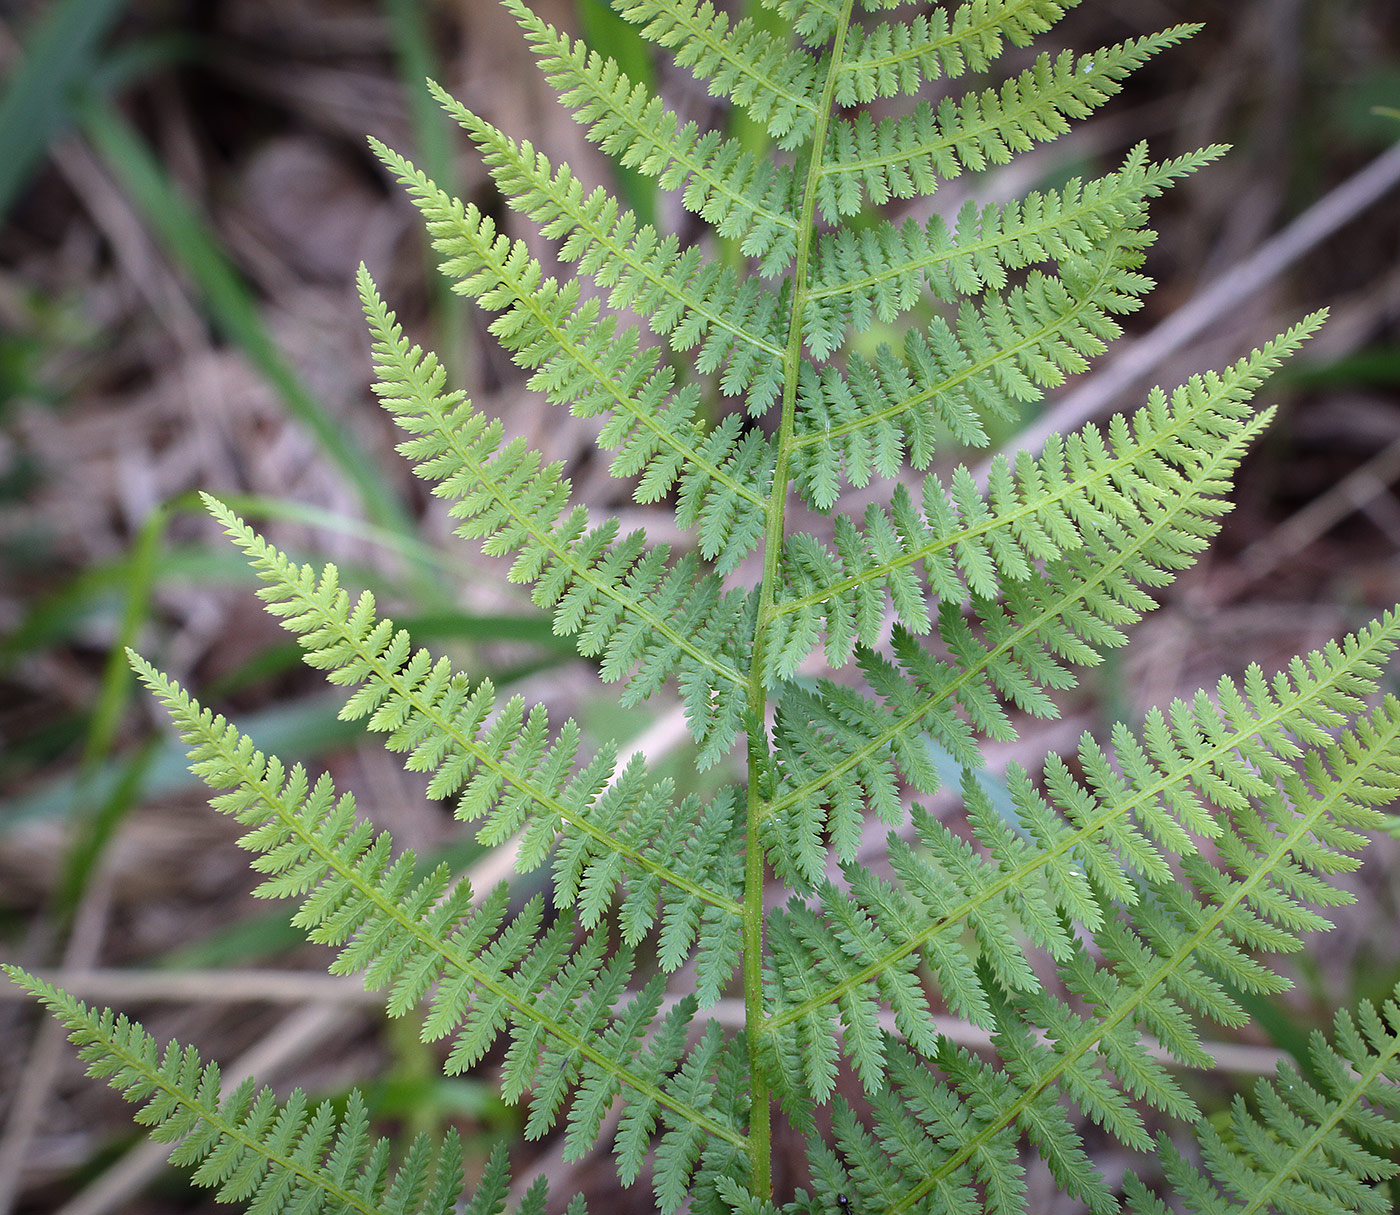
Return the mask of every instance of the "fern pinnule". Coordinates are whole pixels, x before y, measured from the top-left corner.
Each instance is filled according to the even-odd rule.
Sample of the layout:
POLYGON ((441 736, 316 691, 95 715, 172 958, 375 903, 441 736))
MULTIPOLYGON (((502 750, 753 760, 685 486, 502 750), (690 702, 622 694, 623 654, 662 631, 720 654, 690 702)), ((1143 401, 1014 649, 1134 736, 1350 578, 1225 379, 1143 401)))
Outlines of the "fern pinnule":
POLYGON ((599 187, 587 195, 567 165, 553 167, 543 152, 510 139, 434 84, 434 95, 476 142, 499 189, 517 210, 538 222, 544 235, 559 240, 558 255, 609 290, 608 307, 631 310, 644 318, 652 331, 667 336, 674 351, 692 351, 697 371, 705 375, 719 371, 721 390, 728 396, 744 396, 749 414, 760 414, 772 405, 782 387, 784 333, 781 321, 787 299, 787 288, 767 289, 757 279, 742 277, 734 267, 705 261, 698 245, 682 250, 676 236, 661 236, 599 187))
POLYGON ((672 563, 668 546, 647 547, 644 534, 636 531, 619 541, 615 519, 590 529, 583 507, 568 508, 568 482, 517 439, 502 447, 503 427, 477 412, 456 393, 443 393, 445 375, 435 357, 411 345, 363 271, 360 286, 372 334, 381 400, 411 438, 399 447, 423 476, 438 482, 434 492, 452 502, 459 534, 480 541, 488 555, 515 557, 509 576, 515 581, 536 583, 532 598, 539 607, 553 610, 556 633, 577 635, 581 654, 602 657, 601 672, 607 681, 627 680, 621 701, 627 706, 645 701, 671 677, 678 679, 692 732, 700 745, 700 766, 709 766, 730 749, 739 724, 745 685, 741 656, 752 630, 752 595, 725 590, 717 574, 702 572, 693 554, 672 563))
MULTIPOLYGON (((928 633, 933 603, 994 602, 1035 581, 1044 564, 1091 551, 1097 568, 1112 548, 1130 549, 1146 538, 1131 557, 1133 580, 1158 588, 1197 551, 1227 506, 1228 478, 1244 449, 1273 416, 1268 410, 1256 415, 1248 403, 1260 385, 1326 318, 1320 311, 1221 373, 1197 376, 1168 396, 1157 389, 1131 418, 1114 417, 1105 436, 1093 425, 1065 438, 1052 434, 1039 457, 1019 452, 1014 465, 1001 456, 993 460, 985 493, 962 465, 955 469, 947 487, 936 474, 924 480, 919 507, 904 486, 895 487, 890 506, 871 505, 860 527, 845 516, 836 517, 833 552, 810 535, 797 533, 786 541, 785 580, 775 611, 783 643, 771 649, 770 681, 791 677, 823 631, 827 662, 834 668, 844 665, 857 647, 881 645, 890 616, 912 634, 928 633), (1199 453, 1206 442, 1217 449, 1204 461, 1199 453)), ((1102 620, 1116 629, 1137 617, 1105 609, 1102 620)), ((1114 596, 1134 613, 1145 609, 1136 596, 1114 596)), ((1052 581, 1076 581, 1080 569, 1044 575, 1052 581)))
POLYGON ((1200 27, 1184 25, 1080 56, 1065 51, 1054 59, 1043 53, 1031 67, 998 87, 943 100, 937 108, 923 101, 909 113, 877 120, 865 109, 854 119, 836 121, 829 132, 816 196, 818 212, 829 223, 836 223, 867 205, 934 194, 940 183, 1005 163, 1040 142, 1053 140, 1069 129, 1071 118, 1083 118, 1120 91, 1121 81, 1154 55, 1194 33, 1200 27))
POLYGON ((642 27, 644 38, 672 52, 675 64, 689 69, 696 78, 707 84, 711 96, 724 96, 766 129, 781 149, 792 149, 807 141, 818 121, 823 84, 818 63, 748 16, 735 21, 705 0, 629 0, 619 10, 625 19, 642 27))
POLYGON ((661 363, 658 350, 641 347, 635 326, 619 332, 615 317, 603 316, 597 299, 581 301, 578 281, 562 286, 547 277, 522 243, 498 235, 490 218, 448 196, 398 154, 376 144, 380 156, 396 172, 422 208, 446 274, 459 280, 458 290, 476 297, 486 310, 503 310, 491 330, 522 366, 535 371, 529 383, 555 404, 567 404, 579 416, 613 415, 598 438, 602 448, 618 451, 610 470, 622 478, 640 474, 636 497, 646 503, 677 491, 677 523, 697 532, 700 552, 727 573, 761 541, 767 515, 766 486, 772 475, 773 448, 759 431, 742 432, 742 419, 732 415, 709 429, 696 419, 700 393, 694 384, 675 389, 675 372, 661 363))
POLYGON ((670 783, 649 780, 640 759, 619 770, 611 745, 579 763, 580 732, 571 720, 550 740, 546 712, 538 707, 527 714, 519 697, 499 707, 489 680, 474 686, 448 662, 412 648, 408 634, 375 617, 372 598, 365 594, 353 606, 331 566, 320 575, 287 559, 221 504, 210 499, 210 509, 248 556, 264 583, 261 597, 307 650, 307 661, 337 685, 359 685, 340 713, 344 720, 367 718, 368 729, 387 734, 386 747, 408 755, 407 768, 431 774, 428 795, 457 799, 456 815, 464 821, 484 820, 477 837, 489 847, 521 833, 515 864, 522 873, 553 857, 556 905, 563 908, 579 903, 583 927, 593 930, 618 894, 626 939, 634 945, 660 924, 663 966, 674 970, 699 943, 705 954, 700 992, 711 1003, 736 964, 740 877, 734 837, 736 815, 733 792, 722 793, 707 803, 693 795, 676 804, 670 783))
MULTIPOLYGON (((916 94, 925 82, 955 79, 969 72, 985 72, 1002 53, 1004 41, 1018 47, 1030 46, 1036 37, 1049 31, 1078 0, 968 0, 954 8, 939 8, 901 20, 852 24, 841 63, 837 65, 838 80, 834 99, 838 105, 851 106, 880 98, 916 94)), ((802 22, 804 6, 797 0, 782 0, 776 7, 789 19, 802 22)), ((812 5, 819 21, 831 21, 840 14, 837 5, 812 5)))
MULTIPOLYGON (((1252 1109, 1241 1093, 1231 1104, 1228 1123, 1203 1121, 1195 1129, 1202 1160, 1194 1165, 1166 1135, 1158 1134, 1156 1146, 1165 1171, 1186 1210, 1203 1215, 1244 1215, 1271 1210, 1290 1213, 1341 1210, 1362 1215, 1385 1215, 1393 1209, 1385 1190, 1372 1183, 1394 1178, 1400 1170, 1393 1156, 1400 1140, 1400 994, 1399 987, 1378 1008, 1364 1000, 1353 1014, 1343 1010, 1336 1014, 1331 1043, 1319 1032, 1312 1033, 1309 1045, 1310 1076, 1306 1079, 1292 1062, 1281 1062, 1276 1079, 1257 1082, 1252 1109)), ((1169 1207, 1131 1175, 1125 1187, 1132 1215, 1167 1215, 1169 1207)))
MULTIPOLYGON (((1332 873, 1364 841, 1352 828, 1377 825, 1376 806, 1397 795, 1398 701, 1362 716, 1386 659, 1400 641, 1400 616, 1394 614, 1267 679, 1253 667, 1241 687, 1222 679, 1215 702, 1203 695, 1148 718, 1140 737, 1118 726, 1112 758, 1087 737, 1080 750, 1081 780, 1053 757, 1037 783, 1014 768, 1007 781, 1021 833, 1009 829, 975 780, 965 778, 961 791, 984 856, 925 813, 914 815, 916 849, 892 835, 888 853, 899 887, 878 883, 858 865, 847 864, 843 887, 822 880, 811 906, 794 905, 773 915, 768 929, 776 997, 768 1025, 773 1033, 793 1034, 810 1082, 834 1080, 831 1021, 841 1015, 844 1052, 860 1060, 868 1089, 879 1084, 880 1042, 858 1028, 874 1026, 879 1006, 894 1002, 897 977, 907 984, 926 966, 937 979, 945 1001, 960 1015, 991 1030, 999 997, 1038 996, 1041 986, 1008 926, 1017 925, 1029 943, 1067 966, 1076 955, 1070 929, 1089 931, 1125 975, 1124 992, 1168 955, 1171 964, 1133 998, 1150 1031, 1178 1044, 1176 1000, 1225 1024, 1238 1023, 1238 1008, 1199 967, 1247 989, 1268 990, 1278 981, 1239 951, 1296 949, 1298 933, 1326 925, 1325 919, 1300 907, 1299 898, 1325 903, 1336 898, 1308 873, 1332 873), (1236 878, 1196 860, 1200 836, 1213 837, 1236 878), (1111 900, 1132 908, 1145 925, 1143 938, 1117 926, 1106 906, 1111 900), (1187 897, 1176 866, 1182 866, 1204 900, 1187 897), (1336 742, 1329 731, 1354 720, 1353 732, 1336 742), (1206 812, 1206 802, 1231 810, 1225 821, 1206 812), (1307 784, 1291 768, 1301 757, 1307 760, 1307 784), (974 933, 975 955, 961 940, 966 928, 974 933), (1179 942, 1190 936, 1190 949, 1176 957, 1179 942)), ((1060 1016, 1054 1000, 1038 1004, 1041 1017, 1060 1016)), ((1091 1018, 1082 1031, 1090 1035, 1103 1026, 1091 1018)), ((919 1007, 899 997, 911 1018, 919 1007)))
POLYGON ((800 237, 798 183, 790 166, 757 154, 716 131, 702 132, 696 122, 683 123, 643 86, 634 84, 613 62, 557 30, 532 12, 522 0, 500 0, 520 24, 546 78, 592 140, 621 164, 656 180, 660 189, 680 189, 685 207, 711 224, 718 235, 734 241, 746 255, 757 259, 764 276, 778 275, 790 264, 800 237))
MULTIPOLYGON (((460 1207, 463 1167, 461 1143, 455 1131, 449 1131, 435 1150, 426 1133, 415 1138, 399 1168, 391 1173, 389 1140, 370 1140, 368 1111, 360 1092, 352 1091, 344 1114, 337 1117, 329 1101, 312 1106, 299 1089, 283 1103, 249 1077, 223 1096, 218 1064, 204 1064, 196 1050, 171 1042, 164 1050, 141 1026, 108 1010, 97 1013, 65 992, 12 966, 3 967, 14 981, 38 997, 69 1031, 92 1076, 103 1078, 127 1100, 142 1105, 135 1117, 157 1142, 173 1144, 172 1164, 194 1166, 195 1183, 216 1188, 218 1201, 244 1203, 250 1215, 274 1215, 287 1210, 306 1212, 357 1212, 362 1215, 500 1215, 510 1186, 506 1152, 494 1152, 472 1201, 460 1207)), ((516 1215, 545 1215, 546 1190, 539 1184, 519 1206, 516 1215)), ((581 1199, 570 1207, 571 1215, 585 1215, 581 1199)))
POLYGON ((626 985, 635 965, 631 949, 609 950, 605 930, 593 931, 575 943, 576 917, 563 914, 548 928, 539 896, 513 917, 508 914, 508 888, 503 882, 479 904, 466 880, 453 882, 444 865, 422 878, 411 851, 394 858, 391 838, 355 821, 354 797, 340 796, 324 775, 311 788, 304 771, 265 754, 231 724, 201 708, 185 691, 133 654, 135 669, 168 710, 190 748, 191 769, 219 793, 212 804, 250 828, 240 843, 261 854, 255 866, 269 874, 259 889, 266 896, 303 898, 296 921, 312 939, 339 947, 334 973, 364 972, 367 986, 390 988, 389 1012, 399 1015, 425 1001, 424 1038, 453 1038, 446 1066, 453 1074, 477 1064, 500 1036, 509 1038, 501 1085, 518 1099, 530 1092, 531 1125, 540 1134, 564 1115, 569 1128, 589 1124, 593 1132, 575 1132, 576 1141, 589 1143, 611 1099, 633 1107, 637 1134, 673 1141, 671 1166, 657 1171, 653 1184, 669 1193, 686 1186, 701 1160, 695 1141, 722 1160, 745 1143, 732 1111, 738 1093, 716 1089, 717 1056, 727 1044, 710 1030, 690 1049, 685 1036, 699 1005, 690 995, 662 1015, 660 977, 629 995, 626 985), (630 1020, 653 1031, 650 1041, 611 1029, 630 1020), (689 1084, 677 1088, 672 1073, 690 1067, 689 1084))

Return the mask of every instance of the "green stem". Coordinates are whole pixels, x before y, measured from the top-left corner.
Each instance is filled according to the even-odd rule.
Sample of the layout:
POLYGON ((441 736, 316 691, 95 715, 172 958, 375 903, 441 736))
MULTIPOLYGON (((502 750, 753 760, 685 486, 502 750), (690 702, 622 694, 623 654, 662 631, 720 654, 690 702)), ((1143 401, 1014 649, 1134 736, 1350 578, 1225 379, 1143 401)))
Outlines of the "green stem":
POLYGON ((797 389, 801 362, 803 323, 814 234, 817 190, 840 62, 855 0, 844 0, 830 52, 827 75, 813 133, 803 195, 794 268, 792 306, 784 358, 784 391, 763 550, 763 569, 747 693, 749 747, 744 906, 743 920, 745 1027, 750 1083, 750 1117, 748 1135, 751 1193, 764 1200, 772 1197, 771 1154, 771 1099, 760 1050, 764 1021, 762 970, 764 887, 765 870, 760 831, 770 796, 766 767, 766 739, 752 737, 765 729, 767 694, 763 678, 766 631, 777 615, 775 604, 785 529, 785 510, 789 478, 788 468, 794 444, 797 389))

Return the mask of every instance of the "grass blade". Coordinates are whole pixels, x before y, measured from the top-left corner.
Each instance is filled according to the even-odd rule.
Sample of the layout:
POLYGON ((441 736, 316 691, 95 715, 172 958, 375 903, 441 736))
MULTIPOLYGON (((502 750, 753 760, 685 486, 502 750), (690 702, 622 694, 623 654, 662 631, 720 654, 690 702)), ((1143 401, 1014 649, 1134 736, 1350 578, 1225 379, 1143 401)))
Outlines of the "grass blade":
POLYGON ((34 22, 21 60, 0 100, 0 196, 0 218, 4 217, 52 142, 69 126, 73 118, 71 100, 79 88, 88 86, 97 68, 103 39, 126 7, 129 0, 61 0, 34 22))
POLYGON ((279 394, 290 416, 311 432, 321 449, 355 487, 368 517, 379 525, 406 534, 412 529, 405 510, 384 487, 386 479, 372 459, 350 436, 342 421, 330 415, 287 361, 265 326, 249 287, 186 198, 174 186, 144 141, 119 115, 93 99, 80 106, 81 127, 121 186, 125 189, 173 260, 188 273, 201 293, 215 327, 239 347, 279 394))

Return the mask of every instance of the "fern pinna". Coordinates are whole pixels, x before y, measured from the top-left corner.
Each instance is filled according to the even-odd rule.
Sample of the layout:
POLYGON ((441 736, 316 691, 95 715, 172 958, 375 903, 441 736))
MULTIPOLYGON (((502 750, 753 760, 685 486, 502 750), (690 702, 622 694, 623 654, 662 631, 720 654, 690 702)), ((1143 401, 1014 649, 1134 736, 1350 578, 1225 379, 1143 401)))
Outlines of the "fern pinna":
MULTIPOLYGON (((263 894, 300 900, 296 921, 403 1014, 418 1005, 452 1072, 492 1057, 532 1139, 561 1127, 570 1160, 593 1152, 607 1122, 619 1177, 650 1186, 656 1210, 728 1213, 1025 1212, 1029 1156, 1039 1156, 1064 1191, 1093 1212, 1381 1211, 1400 1133, 1400 1011, 1394 1001, 1339 1016, 1335 1035, 1219 1121, 1204 1121, 1179 1071, 1212 1066, 1201 1027, 1244 1025, 1248 1000, 1288 986, 1273 964, 1349 896, 1335 885, 1400 788, 1400 702, 1373 698, 1400 627, 1392 614, 1270 676, 1256 667, 1039 767, 989 779, 980 744, 1016 737, 1018 715, 1054 716, 1055 695, 1114 646, 1215 534, 1236 465, 1271 416, 1250 404, 1264 380, 1321 322, 1315 315, 1230 367, 1151 394, 1135 412, 992 463, 984 489, 965 467, 930 472, 937 448, 974 447, 1103 351, 1143 294, 1148 202, 1221 149, 1156 162, 1138 146, 1115 171, 1016 200, 900 223, 883 210, 1053 138, 1112 97, 1135 67, 1193 32, 1185 26, 1082 54, 1043 54, 998 86, 957 87, 1052 28, 1071 0, 966 0, 911 14, 899 0, 769 0, 743 20, 697 0, 612 0, 616 10, 763 133, 768 148, 692 123, 519 0, 503 0, 565 105, 614 160, 678 195, 728 246, 683 245, 442 93, 515 211, 535 222, 577 273, 561 282, 481 209, 452 198, 395 151, 373 145, 421 209, 445 269, 548 401, 599 421, 599 442, 640 503, 668 504, 694 542, 674 549, 574 505, 563 473, 449 387, 437 359, 411 343, 365 272, 359 281, 384 403, 407 435, 401 448, 459 521, 633 705, 674 687, 703 767, 728 764, 737 779, 713 797, 681 792, 608 746, 588 754, 579 731, 433 657, 326 570, 298 567, 213 499, 209 507, 254 565, 267 603, 363 721, 492 845, 514 841, 518 871, 550 867, 552 909, 429 871, 358 817, 352 797, 267 754, 138 657, 137 670, 169 710, 219 808, 244 823, 263 894), (772 1186, 772 1123, 779 1117, 808 1137, 806 1176, 784 1193, 772 1186), (1089 1155, 1090 1126, 1151 1162, 1112 1182, 1089 1155), (918 802, 951 783, 965 810, 954 830, 918 802), (943 1009, 987 1032, 986 1049, 959 1047, 940 1028, 943 1009), (878 873, 857 849, 873 815, 890 828, 878 873), (884 503, 842 514, 844 491, 887 480, 884 503), (794 497, 833 522, 809 535, 789 526, 794 497), (742 996, 742 1025, 711 1015, 724 995, 742 996), (1194 1123, 1189 1145, 1160 1128, 1194 1123)), ((70 1028, 95 1072, 109 1077, 201 1180, 255 1211, 447 1212, 460 1198, 460 1149, 414 1144, 395 1173, 358 1100, 344 1114, 243 1086, 221 1098, 216 1068, 18 973, 70 1028)), ((495 1157, 469 1211, 499 1211, 505 1195, 504 1157, 495 1157)))

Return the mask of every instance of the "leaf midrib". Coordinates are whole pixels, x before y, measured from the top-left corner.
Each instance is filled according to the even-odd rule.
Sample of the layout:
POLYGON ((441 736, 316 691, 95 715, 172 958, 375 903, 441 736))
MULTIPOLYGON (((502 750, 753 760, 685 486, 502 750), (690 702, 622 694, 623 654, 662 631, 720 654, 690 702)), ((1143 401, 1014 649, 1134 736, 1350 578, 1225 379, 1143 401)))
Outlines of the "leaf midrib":
POLYGON ((811 256, 817 235, 815 223, 818 190, 827 131, 832 119, 838 68, 849 29, 855 0, 843 0, 837 19, 815 126, 810 138, 810 152, 797 235, 784 366, 783 394, 762 552, 763 563, 746 700, 749 734, 745 849, 743 967, 746 1042, 750 1084, 750 1189, 764 1199, 772 1194, 771 1157, 771 1096, 761 1051, 765 1014, 763 954, 764 904, 766 870, 760 827, 768 811, 762 768, 766 766, 768 739, 753 736, 767 729, 768 690, 764 678, 766 636, 776 616, 772 608, 780 585, 785 535, 785 509, 789 486, 789 465, 795 449, 796 409, 811 256))

